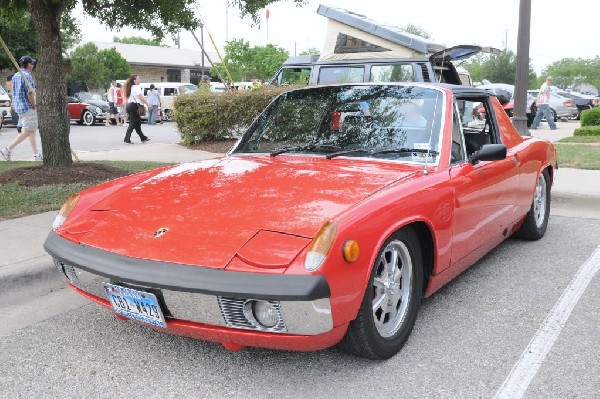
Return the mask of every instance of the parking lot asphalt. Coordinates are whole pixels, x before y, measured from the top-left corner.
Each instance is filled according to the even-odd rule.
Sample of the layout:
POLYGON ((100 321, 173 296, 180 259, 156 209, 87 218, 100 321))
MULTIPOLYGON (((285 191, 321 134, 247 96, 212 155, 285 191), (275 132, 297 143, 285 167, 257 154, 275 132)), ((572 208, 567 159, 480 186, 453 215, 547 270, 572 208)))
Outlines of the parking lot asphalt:
MULTIPOLYGON (((56 212, 53 211, 9 220, 0 221, 0 288, 0 306, 9 303, 18 295, 23 295, 28 289, 35 290, 30 293, 40 295, 64 286, 60 276, 55 272, 51 257, 43 250, 43 243, 50 229, 56 212)), ((80 160, 87 161, 101 160, 150 161, 182 163, 219 157, 223 154, 189 149, 179 144, 179 136, 174 123, 166 123, 162 125, 151 126, 143 125, 143 130, 151 139, 150 143, 130 145, 122 143, 123 127, 106 127, 102 126, 88 127, 75 126, 71 133, 71 145, 80 160), (88 140, 90 135, 101 135, 105 140, 102 145, 88 140)), ((564 169, 559 167, 552 190, 552 202, 551 211, 553 215, 600 219, 600 171, 573 169, 564 169)), ((531 132, 536 136, 553 142, 569 136, 580 125, 577 121, 557 122, 558 130, 550 130, 544 122, 539 129, 531 132)), ((9 129, 3 129, 0 138, 0 146, 4 147, 14 136, 9 129)), ((29 145, 23 143, 16 159, 26 160, 29 156, 29 145)))

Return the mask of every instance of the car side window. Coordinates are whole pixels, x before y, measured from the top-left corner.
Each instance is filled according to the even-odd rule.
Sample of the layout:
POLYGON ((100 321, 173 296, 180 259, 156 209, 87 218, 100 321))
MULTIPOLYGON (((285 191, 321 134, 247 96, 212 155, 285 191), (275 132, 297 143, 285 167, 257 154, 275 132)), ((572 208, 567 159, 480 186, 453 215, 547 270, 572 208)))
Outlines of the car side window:
POLYGON ((458 104, 455 103, 454 109, 453 120, 452 140, 451 159, 451 163, 454 164, 460 163, 466 160, 465 146, 462 128, 462 124, 458 104))
POLYGON ((174 96, 175 94, 176 89, 174 88, 164 88, 164 96, 174 96))
POLYGON ((485 144, 494 144, 499 142, 491 116, 493 111, 488 97, 471 97, 467 98, 458 98, 456 103, 463 133, 467 158, 477 151, 485 144))

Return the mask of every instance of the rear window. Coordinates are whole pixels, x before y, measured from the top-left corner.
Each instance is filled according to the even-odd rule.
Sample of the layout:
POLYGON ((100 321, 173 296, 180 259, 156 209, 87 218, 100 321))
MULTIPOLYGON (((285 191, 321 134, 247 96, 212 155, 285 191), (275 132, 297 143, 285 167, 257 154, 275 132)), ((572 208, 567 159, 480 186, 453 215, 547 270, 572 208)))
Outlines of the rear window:
POLYGON ((341 66, 339 67, 323 67, 319 69, 319 74, 318 84, 341 83, 358 83, 364 81, 364 66, 355 66, 347 67, 341 66))

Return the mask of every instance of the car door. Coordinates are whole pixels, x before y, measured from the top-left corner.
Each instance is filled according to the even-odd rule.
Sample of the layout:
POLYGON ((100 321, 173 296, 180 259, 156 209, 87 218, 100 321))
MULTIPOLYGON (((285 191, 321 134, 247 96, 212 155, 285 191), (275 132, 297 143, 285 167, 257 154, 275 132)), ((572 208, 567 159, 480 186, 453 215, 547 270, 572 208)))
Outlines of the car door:
POLYGON ((453 150, 450 172, 450 182, 454 198, 452 246, 451 262, 453 264, 488 251, 500 242, 508 232, 509 227, 514 223, 514 214, 519 175, 513 157, 508 156, 502 160, 492 161, 468 162, 470 155, 486 144, 502 144, 489 97, 456 98, 454 110, 455 142, 464 143, 459 150, 453 150))

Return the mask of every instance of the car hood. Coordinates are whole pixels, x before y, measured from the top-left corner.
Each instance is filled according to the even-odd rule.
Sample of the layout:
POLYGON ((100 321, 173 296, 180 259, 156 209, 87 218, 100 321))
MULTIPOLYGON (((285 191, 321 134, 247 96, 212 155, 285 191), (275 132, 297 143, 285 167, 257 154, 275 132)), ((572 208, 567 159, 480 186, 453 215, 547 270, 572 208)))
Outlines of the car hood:
POLYGON ((234 156, 180 165, 161 171, 149 178, 121 189, 98 203, 80 217, 66 223, 57 231, 71 240, 127 256, 218 268, 223 268, 237 256, 249 263, 266 264, 271 258, 279 266, 286 265, 307 245, 323 224, 392 182, 416 174, 416 166, 405 166, 395 163, 339 158, 327 160, 323 157, 306 157, 281 155, 276 157, 240 157, 234 156))

